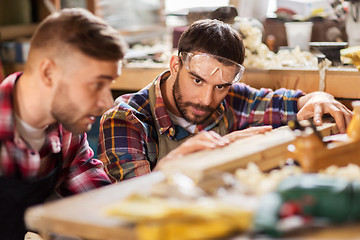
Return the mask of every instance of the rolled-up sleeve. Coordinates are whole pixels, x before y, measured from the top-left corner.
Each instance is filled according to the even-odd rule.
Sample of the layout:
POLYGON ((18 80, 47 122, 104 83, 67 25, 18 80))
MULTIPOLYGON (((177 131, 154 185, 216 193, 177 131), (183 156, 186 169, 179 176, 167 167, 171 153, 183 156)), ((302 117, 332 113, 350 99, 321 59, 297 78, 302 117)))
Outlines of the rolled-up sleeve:
POLYGON ((237 129, 243 129, 250 126, 261 125, 271 125, 275 128, 284 125, 290 120, 294 120, 298 111, 297 104, 299 98, 305 94, 299 90, 291 90, 283 88, 274 91, 266 88, 258 89, 253 88, 245 84, 240 83, 233 86, 226 98, 227 105, 234 113, 236 126, 234 127, 237 129))

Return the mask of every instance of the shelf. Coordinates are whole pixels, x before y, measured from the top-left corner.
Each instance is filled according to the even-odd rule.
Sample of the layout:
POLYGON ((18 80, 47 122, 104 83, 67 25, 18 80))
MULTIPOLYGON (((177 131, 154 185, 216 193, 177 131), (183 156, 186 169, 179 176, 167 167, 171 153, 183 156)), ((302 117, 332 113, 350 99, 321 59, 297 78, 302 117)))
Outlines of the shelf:
POLYGON ((31 36, 34 32, 38 24, 25 24, 23 25, 14 25, 0 26, 0 41, 4 41, 11 40, 24 37, 31 37, 31 36))
MULTIPOLYGON (((285 68, 283 69, 259 70, 251 69, 247 69, 241 81, 255 88, 263 88, 261 87, 276 89, 283 87, 290 89, 300 89, 307 93, 319 90, 319 71, 316 69, 295 69, 285 68)), ((342 68, 332 67, 326 72, 325 87, 325 92, 327 92, 338 98, 351 99, 360 99, 360 75, 356 68, 342 68)), ((161 68, 128 68, 124 67, 122 73, 117 81, 112 86, 112 90, 129 90, 136 91, 146 86, 158 75, 168 68, 165 67, 161 68)))

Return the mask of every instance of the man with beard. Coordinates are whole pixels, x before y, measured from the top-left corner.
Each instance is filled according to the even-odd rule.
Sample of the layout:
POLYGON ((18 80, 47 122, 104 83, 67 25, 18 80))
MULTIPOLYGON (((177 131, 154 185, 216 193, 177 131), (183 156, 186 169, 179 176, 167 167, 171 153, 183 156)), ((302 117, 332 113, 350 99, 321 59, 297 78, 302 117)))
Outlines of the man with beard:
POLYGON ((48 16, 38 27, 32 38, 28 57, 24 72, 11 74, 0 84, 0 223, 0 239, 24 239, 26 229, 23 218, 25 209, 30 206, 44 202, 54 191, 64 196, 91 190, 111 183, 103 168, 102 161, 92 159, 94 153, 89 146, 85 132, 91 128, 96 116, 101 114, 112 105, 113 101, 110 86, 112 82, 118 75, 119 61, 123 58, 126 45, 119 33, 100 18, 83 9, 67 9, 48 16))
POLYGON ((182 155, 209 148, 221 147, 236 139, 253 134, 262 133, 271 129, 285 124, 290 120, 296 119, 300 120, 313 117, 316 124, 321 124, 322 113, 329 113, 334 117, 341 132, 345 132, 346 127, 353 114, 343 105, 337 101, 329 94, 317 92, 306 95, 300 91, 281 89, 274 91, 267 89, 258 90, 238 82, 243 74, 244 46, 241 38, 237 32, 228 25, 216 20, 201 20, 192 24, 182 35, 178 44, 178 56, 172 56, 170 62, 170 70, 166 71, 156 78, 153 83, 136 93, 120 96, 116 101, 116 105, 102 116, 100 127, 100 137, 98 151, 98 157, 104 162, 106 171, 112 181, 119 181, 148 173, 159 168, 164 163, 182 155))

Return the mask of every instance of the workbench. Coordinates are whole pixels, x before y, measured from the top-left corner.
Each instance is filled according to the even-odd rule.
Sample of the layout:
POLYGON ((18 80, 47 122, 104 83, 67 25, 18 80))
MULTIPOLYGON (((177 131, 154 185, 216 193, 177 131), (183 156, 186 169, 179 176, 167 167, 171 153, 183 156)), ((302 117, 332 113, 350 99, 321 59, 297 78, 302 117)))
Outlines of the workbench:
MULTIPOLYGON (((200 172, 204 175, 209 176, 220 171, 230 171, 240 167, 245 167, 248 161, 256 162, 261 167, 268 169, 278 165, 281 160, 285 158, 287 145, 295 139, 294 133, 287 128, 283 127, 267 133, 262 136, 258 135, 239 140, 221 149, 207 150, 188 155, 178 159, 174 159, 168 168, 139 177, 91 191, 87 193, 77 195, 60 200, 32 207, 26 212, 25 220, 29 228, 38 231, 45 240, 51 239, 51 232, 64 236, 86 239, 117 239, 138 240, 135 225, 128 222, 124 219, 106 216, 105 208, 124 199, 134 193, 143 193, 148 191, 153 187, 162 182, 170 175, 174 174, 172 170, 177 169, 191 162, 192 168, 184 168, 182 172, 196 178, 200 172), (229 153, 224 156, 224 152, 229 153)), ((318 239, 360 239, 360 224, 353 223, 314 229, 310 228, 300 232, 291 233, 285 239, 294 238, 303 240, 318 239)), ((324 135, 331 134, 334 124, 318 128, 324 135)), ((239 236, 239 239, 255 239, 245 236, 239 236)), ((202 186, 210 186, 208 182, 202 186)), ((210 184, 215 182, 210 179, 210 184)))
MULTIPOLYGON (((160 172, 155 172, 144 176, 129 180, 120 184, 115 184, 85 193, 74 196, 58 201, 31 208, 26 215, 26 221, 29 226, 34 229, 46 240, 50 240, 53 232, 61 236, 90 240, 95 239, 99 240, 103 239, 112 240, 124 239, 129 240, 137 240, 135 226, 122 221, 117 218, 110 218, 105 216, 104 207, 107 205, 125 198, 135 191, 147 189, 150 186, 164 180, 164 175, 160 172)), ((284 238, 286 239, 310 240, 319 239, 335 239, 352 240, 359 239, 360 235, 360 224, 351 224, 341 225, 317 229, 310 229, 306 231, 297 232, 284 238)), ((232 239, 250 240, 255 239, 245 236, 240 236, 232 239)))

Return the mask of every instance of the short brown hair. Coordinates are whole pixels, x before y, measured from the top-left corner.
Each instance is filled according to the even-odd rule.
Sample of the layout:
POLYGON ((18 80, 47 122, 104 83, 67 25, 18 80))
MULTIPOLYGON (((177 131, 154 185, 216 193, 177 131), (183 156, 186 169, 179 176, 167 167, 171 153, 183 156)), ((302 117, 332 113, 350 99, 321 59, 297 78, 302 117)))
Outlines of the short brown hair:
POLYGON ((84 9, 76 8, 68 8, 52 14, 47 17, 39 26, 32 37, 31 44, 31 49, 40 49, 52 46, 59 48, 65 46, 69 46, 79 50, 84 54, 99 60, 107 60, 116 61, 122 59, 124 56, 127 46, 124 40, 118 31, 113 28, 103 20, 84 9))
POLYGON ((228 24, 225 23, 218 20, 208 19, 204 20, 199 20, 195 22, 184 31, 179 40, 178 47, 178 52, 191 52, 198 51, 207 53, 227 58, 232 60, 242 65, 245 55, 245 50, 243 42, 241 37, 239 33, 228 24))

